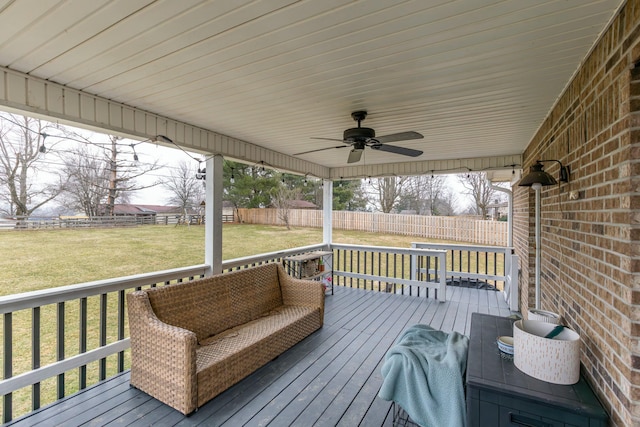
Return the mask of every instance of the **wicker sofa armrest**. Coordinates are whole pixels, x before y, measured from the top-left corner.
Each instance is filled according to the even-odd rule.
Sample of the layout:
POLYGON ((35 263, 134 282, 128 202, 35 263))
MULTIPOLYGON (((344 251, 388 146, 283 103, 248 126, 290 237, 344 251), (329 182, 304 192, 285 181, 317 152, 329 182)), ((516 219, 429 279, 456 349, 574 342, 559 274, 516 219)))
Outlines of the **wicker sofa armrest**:
POLYGON ((320 309, 321 326, 324 318, 324 304, 325 296, 324 289, 321 282, 313 280, 298 279, 288 275, 282 266, 278 264, 278 277, 281 289, 283 301, 284 305, 301 306, 305 306, 320 309))
POLYGON ((127 294, 127 302, 131 343, 131 385, 143 391, 183 413, 188 414, 194 411, 197 407, 196 351, 197 343, 196 334, 188 330, 167 324, 158 319, 154 313, 146 293, 142 291, 127 294))

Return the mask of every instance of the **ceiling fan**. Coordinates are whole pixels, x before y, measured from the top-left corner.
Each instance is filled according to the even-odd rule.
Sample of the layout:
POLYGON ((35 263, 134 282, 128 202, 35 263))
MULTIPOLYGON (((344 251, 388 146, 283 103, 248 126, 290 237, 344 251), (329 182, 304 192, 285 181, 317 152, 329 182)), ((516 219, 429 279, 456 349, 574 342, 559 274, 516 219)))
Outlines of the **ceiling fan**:
POLYGON ((413 131, 402 132, 383 136, 376 137, 374 129, 371 128, 361 127, 361 122, 367 117, 367 111, 356 111, 351 113, 352 118, 358 123, 358 127, 345 130, 343 140, 330 138, 311 138, 317 139, 342 142, 347 145, 323 148, 294 154, 296 156, 331 149, 336 149, 348 147, 352 148, 348 158, 347 163, 353 163, 357 162, 361 159, 362 153, 367 146, 373 149, 412 157, 416 157, 422 155, 423 151, 386 144, 392 142, 417 139, 422 139, 423 135, 417 132, 413 131))

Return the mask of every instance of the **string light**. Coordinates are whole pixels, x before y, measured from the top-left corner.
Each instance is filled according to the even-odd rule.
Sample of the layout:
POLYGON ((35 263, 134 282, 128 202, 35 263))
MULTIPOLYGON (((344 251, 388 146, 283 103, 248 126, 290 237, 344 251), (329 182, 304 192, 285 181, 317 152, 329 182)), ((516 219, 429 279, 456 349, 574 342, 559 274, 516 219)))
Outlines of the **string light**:
POLYGON ((39 151, 40 153, 44 153, 46 152, 46 148, 44 144, 44 142, 46 138, 48 135, 45 133, 40 133, 40 134, 42 137, 42 143, 40 147, 39 146, 39 151))
POLYGON ((230 183, 233 184, 235 183, 234 170, 234 168, 231 168, 231 170, 230 183))

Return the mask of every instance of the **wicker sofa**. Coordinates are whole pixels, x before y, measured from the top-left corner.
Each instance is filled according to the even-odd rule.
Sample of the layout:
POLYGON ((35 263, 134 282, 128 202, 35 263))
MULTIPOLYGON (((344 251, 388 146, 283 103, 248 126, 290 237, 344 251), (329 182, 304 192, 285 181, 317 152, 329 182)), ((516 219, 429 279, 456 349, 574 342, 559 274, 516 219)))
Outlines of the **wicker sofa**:
POLYGON ((324 311, 324 293, 320 282, 291 278, 279 264, 267 264, 261 266, 213 276, 191 282, 148 289, 127 294, 131 347, 131 385, 147 393, 184 414, 189 414, 217 395, 271 360, 322 326, 324 311))

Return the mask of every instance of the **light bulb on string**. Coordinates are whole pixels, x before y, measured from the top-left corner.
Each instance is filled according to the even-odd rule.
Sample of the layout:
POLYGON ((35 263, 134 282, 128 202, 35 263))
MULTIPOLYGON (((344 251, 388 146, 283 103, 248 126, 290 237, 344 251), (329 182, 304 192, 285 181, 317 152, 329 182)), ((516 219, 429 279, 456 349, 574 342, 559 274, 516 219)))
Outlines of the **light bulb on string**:
POLYGON ((42 142, 38 150, 39 152, 44 154, 46 152, 46 148, 44 144, 44 142, 47 136, 49 136, 48 134, 44 133, 40 133, 40 134, 42 137, 42 142))

